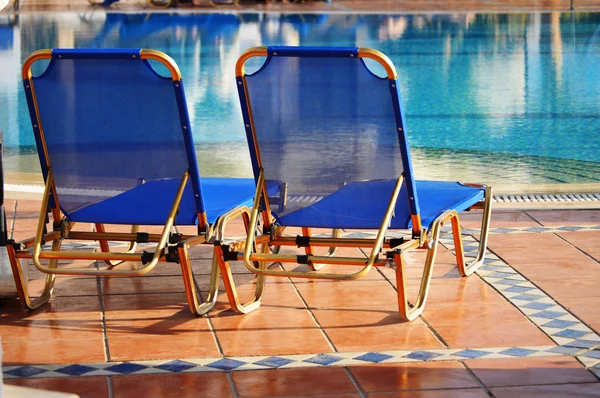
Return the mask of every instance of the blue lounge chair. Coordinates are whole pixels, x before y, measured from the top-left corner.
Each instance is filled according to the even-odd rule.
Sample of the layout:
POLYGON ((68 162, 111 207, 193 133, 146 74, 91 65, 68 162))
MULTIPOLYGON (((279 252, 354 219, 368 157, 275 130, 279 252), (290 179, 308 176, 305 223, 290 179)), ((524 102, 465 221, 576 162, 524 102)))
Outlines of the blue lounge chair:
MULTIPOLYGON (((140 276, 149 272, 160 261, 180 262, 190 310, 196 314, 203 314, 214 306, 218 289, 219 267, 213 262, 213 275, 207 300, 200 303, 188 254, 189 247, 222 238, 228 221, 241 215, 247 222, 255 187, 254 179, 200 178, 180 70, 173 60, 161 52, 146 49, 90 50, 55 49, 34 52, 23 65, 23 80, 45 185, 41 210, 35 238, 12 243, 8 249, 20 299, 26 308, 34 309, 44 304, 51 296, 55 275, 140 276), (22 258, 32 258, 37 269, 48 274, 43 294, 37 299, 30 298, 20 262, 22 258), (78 269, 57 266, 60 259, 71 260, 102 260, 108 264, 108 269, 78 269), (61 244, 70 239, 99 241, 100 252, 61 250, 61 244), (104 224, 132 225, 131 233, 105 233, 104 224), (130 242, 126 252, 111 252, 108 241, 130 242), (197 226, 197 233, 189 235, 173 233, 174 226, 197 226), (144 265, 134 270, 111 267, 122 261, 140 262, 144 265), (78 222, 95 224, 95 232, 76 231, 71 228, 78 222), (33 76, 32 66, 42 60, 50 61, 43 73, 33 76), (163 226, 161 234, 139 232, 139 226, 163 226), (136 252, 136 243, 157 243, 153 251, 136 252), (43 243, 52 243, 51 250, 43 250, 43 243)), ((260 281, 254 303, 260 303, 260 281)))
MULTIPOLYGON (((249 233, 246 241, 237 245, 219 245, 216 250, 222 274, 228 274, 229 261, 243 260, 248 270, 260 275, 325 279, 355 279, 365 275, 372 267, 393 263, 396 268, 399 310, 402 319, 411 320, 420 315, 425 304, 442 223, 451 222, 459 271, 465 276, 477 270, 484 258, 491 207, 491 187, 440 181, 416 181, 413 173, 395 68, 386 56, 375 50, 360 48, 261 47, 248 50, 239 59, 236 68, 237 83, 257 188, 249 230, 254 231, 260 217, 263 222, 264 235, 249 233), (469 265, 464 258, 458 213, 473 208, 483 208, 480 244, 477 258, 469 265), (413 306, 406 297, 403 253, 418 247, 428 250, 420 291, 413 306), (311 237, 311 228, 377 230, 376 238, 331 238, 311 237), (359 247, 371 248, 368 258, 316 256, 312 248, 320 246, 359 247), (271 206, 267 189, 269 181, 286 180, 288 204, 282 209, 271 206), (307 254, 297 255, 275 254, 253 250, 256 242, 273 246, 302 246, 307 254), (351 274, 325 273, 317 270, 324 264, 363 265, 361 270, 351 274), (266 269, 265 262, 306 264, 313 269, 306 272, 266 269), (264 62, 256 72, 248 74, 243 70, 247 60, 260 57, 264 62), (390 238, 389 229, 410 229, 408 237, 390 238), (302 235, 294 237, 283 236, 286 227, 302 227, 302 235)), ((235 295, 235 284, 228 278, 224 280, 230 297, 235 295)), ((243 312, 247 309, 234 306, 234 310, 243 312)))

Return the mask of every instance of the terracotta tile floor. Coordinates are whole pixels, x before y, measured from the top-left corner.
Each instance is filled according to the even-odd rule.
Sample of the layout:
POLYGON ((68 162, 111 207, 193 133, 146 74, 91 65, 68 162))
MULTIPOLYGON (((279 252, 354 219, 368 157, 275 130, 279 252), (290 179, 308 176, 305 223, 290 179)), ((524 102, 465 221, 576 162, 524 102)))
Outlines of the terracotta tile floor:
MULTIPOLYGON (((58 278, 55 295, 50 304, 34 312, 23 312, 17 300, 3 300, 0 327, 3 349, 3 367, 10 369, 24 365, 53 366, 97 364, 131 366, 140 363, 165 364, 172 360, 202 363, 207 358, 252 362, 269 357, 291 362, 319 354, 323 365, 333 356, 349 358, 333 366, 319 367, 309 361, 288 369, 267 370, 250 367, 246 370, 185 372, 185 367, 172 373, 128 374, 105 376, 55 374, 51 377, 7 378, 6 383, 77 393, 83 397, 144 397, 230 396, 249 397, 306 395, 347 397, 386 396, 434 397, 581 396, 600 396, 600 386, 596 362, 600 362, 598 349, 584 358, 570 351, 549 356, 514 358, 500 355, 478 358, 478 354, 494 347, 549 348, 558 346, 549 332, 535 323, 502 292, 477 275, 462 279, 455 268, 451 247, 441 246, 424 315, 410 323, 398 322, 394 271, 385 267, 374 271, 361 281, 345 282, 269 279, 262 308, 243 316, 230 311, 224 294, 220 294, 217 306, 208 317, 196 318, 189 314, 177 264, 165 264, 147 277, 125 279, 79 278, 58 278), (379 358, 410 353, 415 362, 367 364, 356 359, 357 355, 374 355, 379 358), (465 352, 463 359, 428 361, 445 353, 465 352)), ((518 228, 545 225, 594 227, 600 225, 600 211, 511 210, 494 212, 491 228, 509 228, 510 233, 492 232, 489 240, 490 258, 494 254, 569 311, 585 325, 600 333, 600 265, 596 254, 600 244, 600 229, 570 232, 527 233, 518 228)), ((19 200, 13 234, 18 238, 32 230, 38 202, 19 200)), ((193 266, 201 289, 206 289, 212 249, 208 245, 192 252, 193 266)), ((416 295, 423 256, 417 252, 408 256, 408 294, 416 295)), ((254 278, 235 266, 235 276, 242 296, 252 294, 254 278)), ((39 291, 43 275, 28 265, 32 288, 39 291)), ((477 214, 465 215, 463 227, 475 227, 477 214)), ((7 201, 8 220, 13 220, 14 201, 7 201)))

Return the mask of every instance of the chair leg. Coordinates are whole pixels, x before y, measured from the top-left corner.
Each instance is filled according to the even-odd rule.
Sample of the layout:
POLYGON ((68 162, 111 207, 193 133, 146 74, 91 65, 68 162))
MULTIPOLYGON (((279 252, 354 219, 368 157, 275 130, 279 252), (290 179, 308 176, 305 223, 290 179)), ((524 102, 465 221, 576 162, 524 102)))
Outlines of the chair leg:
POLYGON ((400 317, 403 321, 411 321, 420 316, 423 311, 429 290, 435 258, 437 251, 437 236, 429 243, 426 260, 418 293, 416 303, 413 305, 409 304, 406 287, 406 279, 404 267, 404 252, 400 251, 394 252, 394 259, 396 266, 396 279, 399 311, 400 317))
MULTIPOLYGON (((99 245, 102 252, 106 252, 106 253, 110 252, 110 248, 107 240, 98 240, 99 245)), ((123 253, 134 253, 137 247, 137 242, 133 241, 129 243, 127 250, 123 253)), ((124 262, 124 260, 103 260, 106 264, 112 267, 124 262)), ((104 224, 96 223, 95 226, 96 232, 105 232, 104 224)), ((132 225, 131 233, 133 234, 139 231, 139 225, 132 225)))
POLYGON ((199 294, 189 258, 189 251, 186 246, 178 247, 178 252, 187 299, 190 310, 194 315, 202 316, 211 310, 215 306, 217 297, 220 272, 218 261, 213 257, 211 276, 208 295, 205 301, 203 303, 199 298, 199 294))
MULTIPOLYGON (((22 265, 20 260, 17 256, 15 249, 12 245, 7 245, 7 251, 19 299, 25 309, 34 310, 49 302, 52 295, 56 276, 53 274, 47 274, 45 278, 45 282, 43 290, 40 296, 34 299, 31 298, 28 291, 28 282, 25 275, 22 270, 22 265)), ((52 250, 60 250, 61 241, 59 240, 53 241, 52 250)), ((56 268, 58 264, 58 260, 50 260, 49 264, 49 268, 56 268)))
POLYGON ((452 230, 454 242, 456 259, 459 271, 461 276, 465 277, 470 275, 483 265, 487 245, 487 241, 489 228, 489 224, 491 216, 492 198, 492 187, 486 187, 486 198, 484 206, 480 231, 479 244, 477 256, 472 262, 467 264, 465 260, 462 241, 461 228, 458 213, 454 214, 451 220, 452 224, 452 230))
MULTIPOLYGON (((256 283, 256 287, 253 299, 244 304, 241 304, 237 293, 237 289, 234 281, 228 261, 225 261, 222 249, 220 245, 216 245, 215 248, 214 257, 217 259, 222 276, 227 296, 232 310, 238 313, 243 314, 249 313, 257 308, 261 305, 265 284, 266 275, 257 275, 256 283)), ((261 248, 261 253, 269 253, 270 249, 268 244, 263 244, 261 248)), ((257 269, 266 269, 267 262, 262 261, 257 264, 257 269)))

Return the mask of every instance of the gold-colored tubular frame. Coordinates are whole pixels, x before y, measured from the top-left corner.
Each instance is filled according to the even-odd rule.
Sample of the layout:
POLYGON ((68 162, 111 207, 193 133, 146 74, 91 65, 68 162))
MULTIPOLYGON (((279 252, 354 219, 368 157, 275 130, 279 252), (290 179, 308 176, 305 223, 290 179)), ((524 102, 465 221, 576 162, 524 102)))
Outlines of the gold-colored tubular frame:
MULTIPOLYGON (((435 219, 429 231, 415 235, 399 244, 397 240, 386 240, 385 237, 403 181, 403 177, 398 178, 383 219, 375 239, 361 239, 339 238, 335 231, 333 238, 312 238, 309 228, 302 228, 303 235, 310 237, 309 244, 305 248, 306 257, 312 270, 305 272, 271 270, 266 267, 268 262, 291 263, 298 263, 298 256, 290 255, 271 254, 265 248, 265 243, 274 247, 297 245, 295 238, 281 236, 284 227, 274 226, 274 234, 255 236, 261 210, 267 227, 270 220, 268 209, 261 209, 261 203, 268 203, 264 173, 257 144, 244 71, 244 62, 255 56, 264 57, 268 56, 266 47, 256 47, 248 50, 242 54, 236 65, 236 77, 242 79, 251 130, 254 138, 258 166, 260 170, 246 241, 228 246, 230 251, 244 250, 233 256, 229 253, 225 258, 222 246, 215 246, 215 252, 221 272, 224 276, 225 287, 233 310, 242 313, 250 312, 260 305, 259 300, 255 300, 245 307, 239 305, 236 288, 230 277, 231 273, 228 261, 233 258, 243 261, 246 268, 260 277, 271 276, 339 280, 360 278, 368 273, 373 266, 381 266, 388 263, 387 259, 380 259, 379 254, 382 248, 391 248, 386 257, 392 258, 396 266, 398 304, 400 319, 407 321, 413 320, 423 312, 429 289, 438 245, 441 227, 450 220, 455 245, 456 261, 461 276, 467 276, 474 272, 482 265, 486 249, 492 201, 492 188, 479 185, 472 185, 485 189, 484 201, 470 208, 483 208, 481 229, 477 256, 470 264, 465 261, 458 211, 452 210, 445 211, 435 219), (427 252, 420 288, 415 304, 411 305, 406 294, 406 278, 404 270, 404 252, 424 247, 427 252), (312 247, 326 247, 330 246, 330 255, 334 247, 372 248, 368 259, 362 258, 322 256, 313 256, 312 247), (338 274, 315 272, 316 266, 325 264, 357 265, 364 267, 357 272, 350 274, 338 274), (263 244, 261 254, 256 251, 256 244, 263 244)), ((360 48, 358 52, 359 58, 369 58, 377 61, 386 69, 388 79, 395 80, 397 76, 392 62, 383 54, 376 50, 360 48)), ((419 214, 411 216, 414 225, 422 226, 419 214)), ((262 288, 264 281, 260 279, 262 288)))
MULTIPOLYGON (((95 224, 96 232, 70 231, 75 223, 63 218, 58 203, 58 197, 35 96, 31 67, 38 60, 52 58, 52 50, 42 50, 34 53, 24 62, 23 74, 27 87, 31 92, 39 126, 33 126, 39 129, 45 160, 48 168, 40 213, 35 237, 7 246, 10 261, 19 297, 24 307, 31 309, 38 308, 49 300, 52 294, 56 275, 119 276, 141 276, 151 271, 159 262, 166 261, 164 253, 170 234, 189 175, 189 170, 183 174, 170 209, 169 215, 160 234, 146 234, 148 242, 157 243, 152 259, 142 267, 134 270, 111 269, 114 265, 124 261, 142 262, 142 253, 135 253, 135 247, 138 236, 138 227, 133 225, 130 233, 110 233, 105 231, 103 224, 95 224), (26 277, 21 268, 21 259, 32 259, 36 268, 47 274, 42 294, 33 300, 28 293, 26 277), (61 245, 64 239, 85 240, 98 240, 101 252, 61 251, 61 245), (109 265, 109 269, 103 270, 94 269, 58 268, 58 261, 62 259, 104 261, 109 265), (62 225, 63 229, 46 233, 46 218, 51 198, 55 201, 56 207, 52 209, 54 225, 62 225), (110 253, 108 241, 130 242, 126 252, 110 253), (42 245, 47 242, 52 242, 52 249, 42 251, 42 245), (42 264, 42 260, 49 260, 47 265, 42 264)), ((249 210, 246 206, 232 210, 220 217, 213 227, 207 228, 207 235, 183 236, 175 247, 181 268, 188 302, 191 312, 197 315, 203 315, 215 306, 218 290, 219 268, 217 260, 213 261, 213 271, 206 300, 202 303, 194 278, 188 253, 190 247, 212 240, 214 236, 222 237, 229 221, 242 215, 249 220, 249 210)), ((172 80, 176 82, 182 80, 179 69, 173 60, 165 54, 154 50, 140 50, 139 59, 160 61, 170 70, 172 80)), ((256 296, 260 299, 260 288, 256 296)))

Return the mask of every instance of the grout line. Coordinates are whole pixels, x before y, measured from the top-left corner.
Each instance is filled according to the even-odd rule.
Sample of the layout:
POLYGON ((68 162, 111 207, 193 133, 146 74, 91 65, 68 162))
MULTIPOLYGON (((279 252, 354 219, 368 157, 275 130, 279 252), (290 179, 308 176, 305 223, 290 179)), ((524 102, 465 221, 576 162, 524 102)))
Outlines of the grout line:
POLYGON ((229 382, 230 387, 234 398, 239 398, 239 393, 233 379, 232 374, 231 372, 226 372, 226 376, 229 382))
MULTIPOLYGON (((213 325, 209 310, 209 313, 204 315, 200 317, 194 315, 195 318, 206 318, 210 331, 213 337, 219 353, 223 357, 227 356, 224 353, 222 345, 219 340, 216 329, 213 325)), ((201 292, 198 288, 195 277, 192 269, 192 278, 198 295, 203 301, 203 297, 201 292)), ((191 266, 191 259, 190 264, 191 266)), ((217 293, 218 295, 218 288, 217 293)))
POLYGON ((112 380, 112 376, 107 376, 108 397, 109 398, 114 398, 113 385, 112 380))
MULTIPOLYGON (((104 302, 103 297, 102 284, 99 276, 95 276, 96 280, 98 297, 100 309, 100 319, 102 327, 104 352, 105 356, 107 362, 111 362, 111 358, 108 339, 106 323, 106 318, 104 302)), ((100 268, 96 260, 95 265, 96 269, 100 268)))
MULTIPOLYGON (((291 278, 287 277, 291 285, 300 299, 303 303, 306 309, 311 317, 334 352, 339 352, 338 350, 329 336, 320 323, 319 323, 312 310, 300 292, 296 285, 291 278)), ((284 267, 280 264, 281 268, 284 267)))
POLYGON ((600 264, 600 261, 598 260, 588 253, 583 249, 579 248, 578 246, 559 235, 558 234, 557 232, 552 233, 557 236, 557 237, 565 242, 569 245, 571 246, 597 263, 600 264))
POLYGON ((477 382, 480 386, 486 393, 489 397, 494 397, 493 393, 488 388, 477 376, 473 371, 473 370, 469 368, 467 364, 463 361, 458 361, 465 369, 477 382))
POLYGON ((348 367, 344 367, 344 369, 346 372, 349 378, 354 385, 361 397, 362 398, 366 398, 367 396, 366 394, 354 376, 351 372, 348 367))

